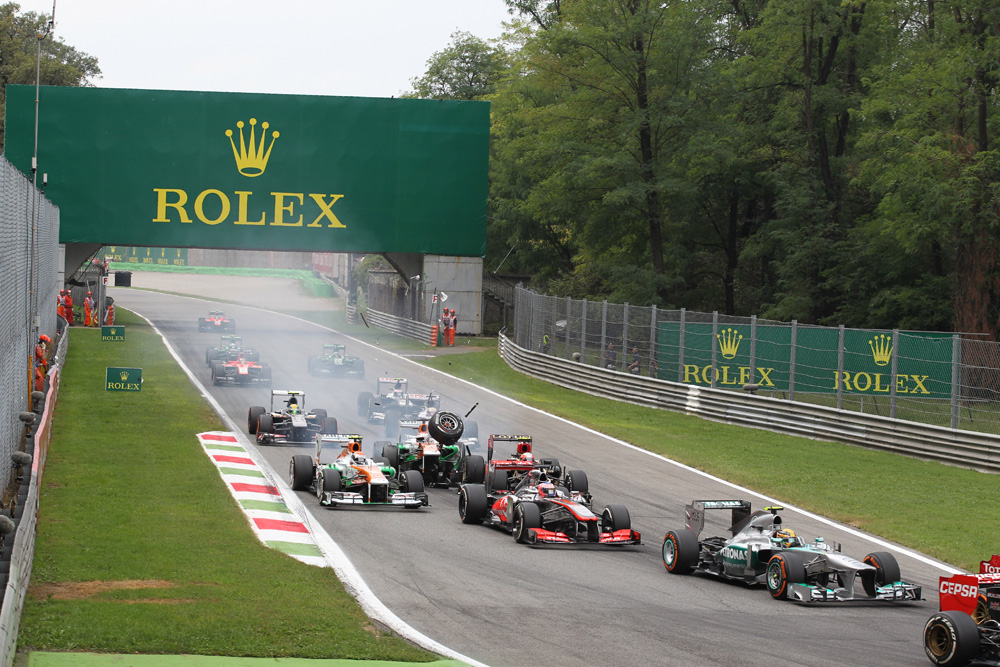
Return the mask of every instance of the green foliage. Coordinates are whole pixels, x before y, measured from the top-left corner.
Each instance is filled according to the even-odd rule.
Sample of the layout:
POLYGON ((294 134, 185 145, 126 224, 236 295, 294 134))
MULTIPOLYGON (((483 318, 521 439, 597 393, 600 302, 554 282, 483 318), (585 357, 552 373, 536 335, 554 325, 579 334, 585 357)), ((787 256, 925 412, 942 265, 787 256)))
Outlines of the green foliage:
POLYGON ((497 81, 506 67, 506 54, 502 48, 493 46, 467 32, 452 33, 452 44, 445 49, 435 53, 427 63, 427 72, 422 76, 411 80, 413 92, 402 96, 427 99, 477 100, 493 92, 497 81))

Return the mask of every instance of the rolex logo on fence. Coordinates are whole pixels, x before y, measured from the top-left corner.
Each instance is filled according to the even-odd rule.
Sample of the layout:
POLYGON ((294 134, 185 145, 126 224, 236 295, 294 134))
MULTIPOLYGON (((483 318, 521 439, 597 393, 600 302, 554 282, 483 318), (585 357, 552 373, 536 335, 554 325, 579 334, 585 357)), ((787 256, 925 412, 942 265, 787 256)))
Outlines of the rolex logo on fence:
POLYGON ((884 334, 880 334, 868 342, 870 346, 875 364, 879 366, 884 366, 888 364, 891 358, 892 348, 892 339, 884 334))
POLYGON ((728 328, 723 330, 717 336, 719 343, 722 356, 727 359, 733 359, 736 355, 743 336, 739 334, 737 329, 728 328))
POLYGON ((276 139, 281 135, 278 131, 272 131, 271 140, 265 151, 266 136, 269 123, 265 122, 261 123, 261 132, 258 144, 255 129, 257 122, 256 118, 250 118, 249 143, 247 143, 243 130, 244 126, 243 121, 238 121, 237 126, 239 133, 239 149, 233 138, 234 131, 228 128, 225 132, 230 141, 239 173, 248 177, 255 177, 263 174, 276 139))

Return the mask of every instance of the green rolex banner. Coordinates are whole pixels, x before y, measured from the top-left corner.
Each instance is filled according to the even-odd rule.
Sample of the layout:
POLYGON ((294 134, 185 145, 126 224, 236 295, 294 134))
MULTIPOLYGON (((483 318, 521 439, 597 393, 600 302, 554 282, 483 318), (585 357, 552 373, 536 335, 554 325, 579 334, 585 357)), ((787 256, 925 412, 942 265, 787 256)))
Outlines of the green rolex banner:
POLYGON ((117 342, 120 341, 125 341, 125 326, 105 326, 101 325, 101 338, 102 342, 113 341, 117 342))
POLYGON ((142 379, 142 368, 106 367, 106 391, 119 391, 136 392, 141 391, 142 379))

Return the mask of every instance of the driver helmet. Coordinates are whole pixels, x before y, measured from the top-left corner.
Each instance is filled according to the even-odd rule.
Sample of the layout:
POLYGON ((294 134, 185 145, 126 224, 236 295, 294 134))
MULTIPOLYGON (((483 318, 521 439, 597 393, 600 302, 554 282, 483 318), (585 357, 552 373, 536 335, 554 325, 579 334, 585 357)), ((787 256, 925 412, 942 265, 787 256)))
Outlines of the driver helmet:
POLYGON ((798 540, 794 531, 790 529, 781 528, 774 533, 774 538, 784 547, 790 547, 795 545, 798 540))
POLYGON ((538 485, 538 493, 539 497, 546 498, 552 498, 556 497, 556 492, 555 485, 550 482, 543 482, 538 485))
POLYGON ((523 452, 520 456, 520 461, 530 462, 534 461, 533 455, 530 451, 528 452, 523 452))
POLYGON ((293 396, 288 403, 288 412, 291 414, 298 414, 299 408, 297 401, 293 396))

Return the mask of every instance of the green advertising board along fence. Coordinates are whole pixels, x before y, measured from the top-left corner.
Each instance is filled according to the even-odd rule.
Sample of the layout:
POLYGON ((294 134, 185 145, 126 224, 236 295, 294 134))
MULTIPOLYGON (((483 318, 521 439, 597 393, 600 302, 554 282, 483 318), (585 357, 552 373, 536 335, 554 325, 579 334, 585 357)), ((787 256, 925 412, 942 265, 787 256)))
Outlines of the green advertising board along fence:
POLYGON ((101 325, 101 342, 124 342, 126 333, 125 326, 112 325, 114 326, 101 325))
POLYGON ((106 367, 106 391, 115 391, 136 392, 141 391, 142 381, 142 368, 106 367))
MULTIPOLYGON (((489 138, 489 102, 480 102, 59 87, 43 86, 38 107, 38 169, 48 174, 46 194, 61 210, 60 241, 143 246, 358 252, 400 252, 482 257, 485 253, 489 138)), ((5 156, 28 174, 34 149, 35 87, 6 86, 5 156)))
POLYGON ((184 248, 165 248, 137 247, 112 245, 104 248, 102 253, 107 261, 134 264, 161 266, 188 266, 188 250, 184 248))
POLYGON ((951 398, 954 367, 952 335, 916 332, 882 331, 815 327, 668 322, 659 322, 657 336, 659 378, 697 385, 736 389, 755 383, 762 390, 775 392, 834 393, 943 399, 951 398))

